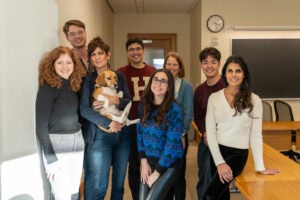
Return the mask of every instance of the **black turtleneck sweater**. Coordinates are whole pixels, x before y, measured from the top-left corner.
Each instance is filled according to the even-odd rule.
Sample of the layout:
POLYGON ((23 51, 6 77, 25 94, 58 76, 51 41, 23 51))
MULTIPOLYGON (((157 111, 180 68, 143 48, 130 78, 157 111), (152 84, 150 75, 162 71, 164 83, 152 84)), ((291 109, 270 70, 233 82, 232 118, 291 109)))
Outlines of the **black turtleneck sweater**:
POLYGON ((36 133, 45 156, 48 164, 55 162, 57 158, 53 149, 53 147, 48 134, 68 134, 75 133, 79 131, 80 127, 78 119, 78 98, 77 93, 72 91, 70 88, 68 80, 62 79, 62 87, 58 89, 59 88, 54 88, 46 84, 39 88, 36 101, 36 133))

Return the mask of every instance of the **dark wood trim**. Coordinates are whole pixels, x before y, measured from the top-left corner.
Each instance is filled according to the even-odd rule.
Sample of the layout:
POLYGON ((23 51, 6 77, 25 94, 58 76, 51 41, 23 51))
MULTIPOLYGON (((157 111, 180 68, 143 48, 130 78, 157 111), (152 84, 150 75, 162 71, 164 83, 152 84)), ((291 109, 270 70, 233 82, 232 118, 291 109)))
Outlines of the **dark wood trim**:
MULTIPOLYGON (((143 40, 151 40, 155 41, 151 44, 145 43, 145 47, 153 47, 157 44, 160 43, 164 43, 164 41, 168 41, 170 46, 170 47, 166 49, 169 51, 177 51, 177 44, 176 46, 177 40, 177 34, 175 33, 128 33, 128 38, 132 38, 137 37, 143 40)), ((167 51, 166 53, 168 53, 167 51)))

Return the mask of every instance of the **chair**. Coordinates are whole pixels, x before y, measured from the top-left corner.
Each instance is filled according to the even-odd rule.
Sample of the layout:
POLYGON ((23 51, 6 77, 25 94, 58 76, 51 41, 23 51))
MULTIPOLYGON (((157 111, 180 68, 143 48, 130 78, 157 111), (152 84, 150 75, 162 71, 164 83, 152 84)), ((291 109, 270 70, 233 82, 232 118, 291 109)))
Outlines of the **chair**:
POLYGON ((195 138, 194 138, 197 144, 199 144, 202 137, 202 134, 199 130, 195 122, 194 121, 193 119, 190 123, 190 124, 193 128, 195 132, 195 138))
MULTIPOLYGON (((294 118, 291 106, 287 103, 281 100, 275 100, 274 103, 274 107, 275 111, 276 121, 294 121, 294 118)), ((288 157, 295 160, 296 152, 294 152, 291 148, 290 150, 282 152, 280 152, 284 154, 290 156, 288 157)), ((291 142, 295 142, 296 132, 297 131, 291 131, 291 142)))
POLYGON ((294 121, 293 113, 292 110, 291 106, 287 103, 283 101, 279 100, 275 100, 274 102, 274 106, 276 118, 276 121, 294 121))
MULTIPOLYGON (((276 121, 294 121, 294 118, 291 106, 287 103, 283 101, 279 100, 275 100, 274 103, 274 107, 275 111, 276 121)), ((294 131, 292 131, 292 142, 295 142, 295 138, 296 132, 294 131)))
POLYGON ((263 118, 262 116, 263 121, 273 121, 272 106, 267 102, 263 100, 262 102, 263 110, 263 118))

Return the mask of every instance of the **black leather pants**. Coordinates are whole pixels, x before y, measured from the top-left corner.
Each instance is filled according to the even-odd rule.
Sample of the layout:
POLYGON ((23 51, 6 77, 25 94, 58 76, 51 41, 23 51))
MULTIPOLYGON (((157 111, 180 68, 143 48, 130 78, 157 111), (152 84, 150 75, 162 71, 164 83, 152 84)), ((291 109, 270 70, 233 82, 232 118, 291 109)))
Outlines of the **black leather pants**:
MULTIPOLYGON (((248 149, 238 149, 236 148, 219 145, 221 153, 223 157, 226 162, 230 167, 233 173, 234 178, 239 175, 242 171, 246 163, 248 156, 248 149)), ((204 199, 207 200, 230 200, 229 185, 231 183, 227 183, 223 184, 220 180, 218 172, 216 167, 213 162, 213 160, 211 157, 211 169, 213 174, 212 177, 211 181, 207 188, 205 192, 204 199)))
POLYGON ((186 148, 185 148, 182 160, 183 161, 182 166, 179 172, 178 178, 176 180, 174 184, 169 191, 165 198, 165 200, 174 200, 172 199, 179 200, 185 200, 186 198, 186 180, 185 176, 186 172, 186 157, 188 150, 189 143, 187 134, 183 137, 185 137, 186 148))
POLYGON ((155 182, 150 189, 147 184, 140 183, 139 200, 163 200, 166 195, 172 186, 175 182, 179 174, 179 171, 176 169, 172 168, 168 168, 155 182))

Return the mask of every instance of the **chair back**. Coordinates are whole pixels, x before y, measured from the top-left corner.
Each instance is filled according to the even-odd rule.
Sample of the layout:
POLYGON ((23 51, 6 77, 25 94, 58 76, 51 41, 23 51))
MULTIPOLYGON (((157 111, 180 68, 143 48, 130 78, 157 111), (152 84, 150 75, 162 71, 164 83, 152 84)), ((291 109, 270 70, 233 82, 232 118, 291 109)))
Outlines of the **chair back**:
POLYGON ((275 100, 274 102, 274 106, 276 118, 276 121, 294 121, 293 113, 292 110, 291 106, 287 103, 283 101, 279 100, 275 100))
POLYGON ((194 138, 197 144, 198 143, 199 144, 202 137, 202 134, 199 130, 194 120, 193 119, 190 123, 190 125, 194 128, 195 134, 195 138, 194 138))
POLYGON ((263 118, 262 116, 263 121, 273 121, 272 107, 268 102, 264 101, 262 101, 263 111, 263 118))

